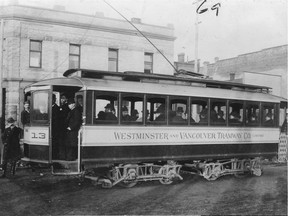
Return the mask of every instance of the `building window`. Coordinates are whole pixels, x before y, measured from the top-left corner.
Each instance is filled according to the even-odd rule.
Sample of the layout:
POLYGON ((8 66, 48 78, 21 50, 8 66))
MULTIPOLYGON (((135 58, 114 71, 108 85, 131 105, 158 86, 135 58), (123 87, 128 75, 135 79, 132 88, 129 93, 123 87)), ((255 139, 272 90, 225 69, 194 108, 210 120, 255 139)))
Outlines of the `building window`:
POLYGON ((153 54, 151 53, 145 53, 144 60, 144 73, 148 74, 152 74, 153 72, 153 54))
POLYGON ((74 68, 80 68, 80 45, 70 44, 69 55, 69 69, 74 68))
POLYGON ((118 72, 118 50, 116 49, 109 49, 108 58, 108 71, 117 72, 118 72))
POLYGON ((30 43, 30 54, 29 65, 30 67, 41 68, 42 58, 42 42, 40 41, 31 40, 30 43))

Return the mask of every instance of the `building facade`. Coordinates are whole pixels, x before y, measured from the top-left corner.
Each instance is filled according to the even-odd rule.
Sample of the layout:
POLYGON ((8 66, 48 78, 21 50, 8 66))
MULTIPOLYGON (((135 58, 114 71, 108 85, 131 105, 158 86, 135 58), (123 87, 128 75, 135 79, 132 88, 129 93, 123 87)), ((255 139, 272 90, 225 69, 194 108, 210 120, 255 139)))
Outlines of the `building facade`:
MULTIPOLYGON (((79 68, 120 72, 127 71, 136 71, 146 73, 168 74, 173 75, 174 71, 173 68, 153 46, 135 29, 126 21, 109 18, 105 18, 102 13, 98 13, 94 16, 68 12, 61 10, 55 10, 17 5, 0 6, 1 33, 0 37, 3 48, 1 52, 2 62, 1 70, 2 78, 2 117, 13 116, 19 121, 19 114, 23 107, 24 97, 23 88, 31 83, 48 78, 60 77, 68 68, 79 68)), ((171 62, 173 62, 174 50, 174 29, 172 25, 162 26, 158 26, 143 24, 140 19, 134 18, 130 21, 140 29, 171 62)))
POLYGON ((215 63, 203 62, 204 65, 201 72, 210 77, 216 80, 223 80, 230 81, 239 82, 247 84, 259 85, 271 87, 271 94, 285 98, 287 98, 287 44, 282 46, 273 47, 254 52, 245 54, 232 58, 220 60, 217 58, 215 58, 215 63))

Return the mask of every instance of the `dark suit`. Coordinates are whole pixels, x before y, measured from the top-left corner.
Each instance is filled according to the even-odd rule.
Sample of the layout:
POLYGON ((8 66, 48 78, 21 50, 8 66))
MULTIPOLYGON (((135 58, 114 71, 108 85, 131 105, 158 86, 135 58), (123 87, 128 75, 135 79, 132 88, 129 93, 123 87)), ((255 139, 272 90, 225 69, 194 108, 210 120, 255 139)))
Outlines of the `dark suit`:
POLYGON ((25 110, 24 109, 21 113, 21 122, 23 125, 24 127, 25 125, 30 123, 30 112, 29 112, 25 110))
POLYGON ((15 172, 16 162, 21 158, 20 143, 20 137, 22 132, 21 128, 19 128, 15 126, 16 127, 11 128, 11 127, 6 128, 2 136, 2 141, 4 145, 3 158, 3 164, 4 176, 6 175, 7 165, 10 160, 12 166, 11 169, 12 170, 14 176, 15 172))
POLYGON ((60 127, 60 118, 59 120, 60 114, 60 110, 58 105, 57 104, 53 104, 52 107, 52 142, 52 153, 53 159, 58 159, 59 157, 59 152, 60 150, 59 145, 60 127))
POLYGON ((66 154, 65 139, 66 131, 67 125, 66 127, 66 122, 65 122, 69 112, 70 112, 67 102, 60 107, 59 118, 59 159, 64 159, 66 158, 66 154))
POLYGON ((69 112, 65 122, 65 124, 67 127, 65 143, 66 149, 66 160, 73 160, 77 159, 77 152, 78 136, 78 132, 81 126, 82 122, 82 115, 80 110, 76 107, 74 109, 69 112), (70 130, 68 129, 69 127, 70 129, 70 130))

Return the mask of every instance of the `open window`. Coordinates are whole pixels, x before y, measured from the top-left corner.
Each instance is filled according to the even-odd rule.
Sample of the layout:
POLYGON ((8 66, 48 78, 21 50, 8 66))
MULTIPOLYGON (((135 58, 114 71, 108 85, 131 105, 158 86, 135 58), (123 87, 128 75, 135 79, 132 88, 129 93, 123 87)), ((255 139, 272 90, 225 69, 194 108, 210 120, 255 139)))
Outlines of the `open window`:
POLYGON ((247 102, 246 105, 246 125, 249 126, 259 126, 260 124, 260 103, 258 102, 247 102))
POLYGON ((171 96, 170 98, 169 105, 169 114, 168 116, 169 120, 169 124, 174 125, 187 125, 188 123, 188 114, 187 110, 188 98, 184 97, 175 97, 171 96))
POLYGON ((32 99, 33 97, 31 109, 30 111, 31 113, 31 122, 35 124, 41 125, 45 124, 44 125, 49 123, 49 100, 49 92, 47 91, 37 91, 32 93, 32 99))
POLYGON ((222 126, 226 125, 227 120, 226 117, 227 115, 226 100, 215 99, 211 99, 210 104, 210 124, 213 125, 218 125, 222 126))
POLYGON ((262 103, 262 126, 269 127, 274 127, 276 122, 275 113, 275 107, 276 105, 272 103, 262 103))
POLYGON ((244 102, 242 101, 235 101, 231 100, 233 101, 229 101, 229 110, 228 115, 229 121, 229 126, 241 126, 243 124, 244 110, 244 102))
POLYGON ((146 106, 148 111, 146 111, 147 121, 147 123, 154 124, 167 124, 167 110, 166 106, 167 98, 166 96, 150 95, 147 95, 147 104, 146 106))
POLYGON ((208 125, 208 99, 203 98, 191 98, 190 110, 191 116, 190 120, 190 124, 195 125, 208 125))
POLYGON ((143 122, 143 111, 144 99, 144 95, 138 94, 126 93, 122 93, 121 96, 121 124, 142 124, 143 122))
POLYGON ((94 95, 94 119, 93 123, 96 124, 117 124, 118 122, 118 101, 119 101, 118 97, 118 93, 112 92, 95 92, 94 95))

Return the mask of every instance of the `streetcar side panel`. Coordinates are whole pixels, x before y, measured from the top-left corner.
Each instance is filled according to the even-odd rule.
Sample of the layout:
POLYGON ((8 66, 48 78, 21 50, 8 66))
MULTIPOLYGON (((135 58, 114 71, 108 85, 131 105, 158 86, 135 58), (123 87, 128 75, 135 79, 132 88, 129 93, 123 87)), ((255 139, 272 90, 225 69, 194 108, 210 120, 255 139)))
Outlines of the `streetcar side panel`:
POLYGON ((279 130, 275 128, 221 128, 211 127, 207 128, 199 127, 176 127, 145 127, 144 129, 140 127, 117 127, 109 126, 105 127, 93 126, 85 126, 83 129, 82 152, 82 160, 83 164, 92 162, 101 164, 118 163, 125 163, 174 160, 178 161, 195 160, 220 159, 227 158, 251 158, 258 157, 271 158, 277 155, 278 147, 279 130))

